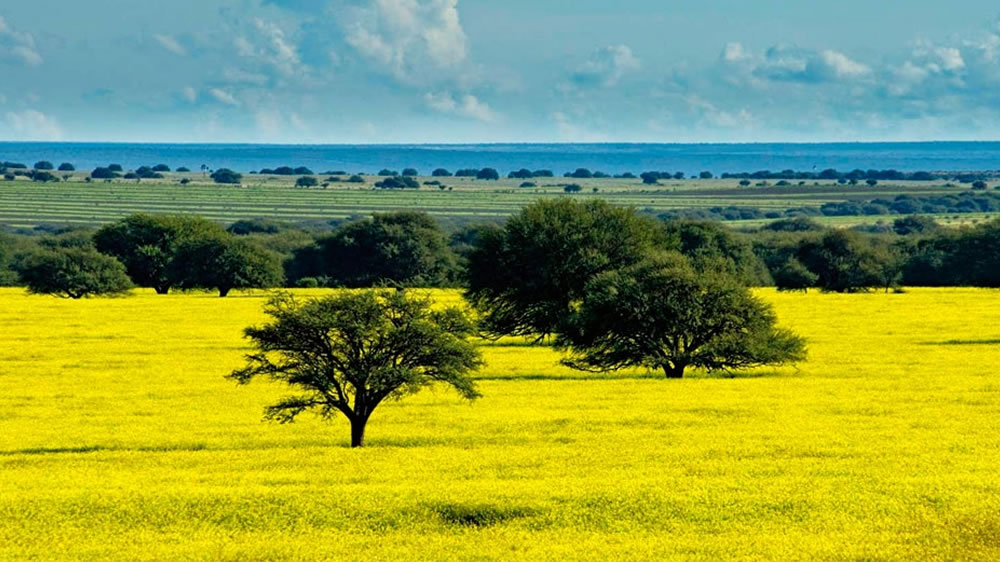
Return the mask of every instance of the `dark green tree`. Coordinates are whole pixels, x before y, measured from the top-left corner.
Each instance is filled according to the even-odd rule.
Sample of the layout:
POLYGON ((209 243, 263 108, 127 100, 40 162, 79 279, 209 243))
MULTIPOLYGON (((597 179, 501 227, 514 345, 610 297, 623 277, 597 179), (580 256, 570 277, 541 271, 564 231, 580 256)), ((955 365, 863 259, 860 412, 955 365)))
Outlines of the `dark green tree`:
POLYGON ((319 183, 316 177, 312 176, 301 176, 296 181, 296 187, 303 188, 307 188, 316 187, 319 183))
POLYGON ((490 168, 483 168, 476 173, 476 178, 482 180, 490 180, 494 181, 500 179, 500 174, 496 169, 490 168))
POLYGON ((767 268, 753 251, 753 246, 745 236, 715 222, 669 221, 664 224, 667 241, 666 249, 677 251, 688 257, 697 271, 707 274, 722 273, 733 276, 745 285, 761 286, 768 285, 770 280, 767 268))
POLYGON ((240 184, 242 181, 242 175, 226 168, 222 168, 213 172, 210 177, 218 184, 240 184))
POLYGON ((112 296, 126 294, 132 287, 123 265, 113 258, 99 253, 92 248, 78 247, 59 247, 57 248, 39 248, 23 258, 18 265, 18 269, 21 281, 28 287, 29 292, 36 294, 58 295, 67 298, 78 299, 91 296, 112 296))
POLYGON ((469 374, 483 365, 478 350, 468 341, 473 331, 473 323, 458 309, 433 310, 430 300, 412 296, 402 291, 367 291, 359 293, 343 293, 301 303, 285 293, 271 298, 266 310, 271 319, 267 325, 248 328, 245 332, 256 350, 246 357, 248 365, 229 376, 244 385, 260 375, 286 384, 302 393, 284 399, 266 410, 265 417, 282 423, 292 423, 300 413, 312 410, 327 420, 341 414, 351 422, 351 447, 364 447, 366 426, 376 408, 387 400, 402 398, 438 381, 456 389, 461 396, 470 400, 480 396, 469 374))
POLYGON ((48 161, 40 161, 34 164, 33 169, 37 170, 41 170, 50 171, 54 169, 54 167, 52 163, 48 161))
POLYGON ((642 367, 663 371, 667 378, 680 379, 690 366, 711 371, 729 371, 798 361, 805 357, 805 341, 787 330, 777 328, 775 315, 769 306, 755 297, 743 286, 723 276, 708 277, 695 272, 680 255, 670 254, 651 259, 636 266, 599 275, 588 284, 578 310, 572 315, 571 328, 560 334, 556 341, 557 346, 571 353, 564 363, 576 369, 603 372, 633 367, 642 367))
POLYGON ((637 263, 654 248, 663 244, 662 230, 654 221, 640 216, 632 210, 613 206, 602 200, 579 202, 566 198, 536 202, 509 219, 502 230, 485 230, 475 241, 475 247, 468 253, 467 298, 482 314, 483 329, 492 336, 517 335, 546 336, 557 333, 572 309, 572 304, 582 298, 584 288, 591 279, 604 272, 628 267, 637 263))
POLYGON ((314 245, 299 251, 289 265, 290 276, 294 282, 303 277, 329 278, 331 285, 358 288, 388 284, 411 287, 432 287, 449 285, 456 276, 456 258, 449 248, 444 234, 437 222, 425 213, 405 211, 375 215, 371 218, 342 225, 330 235, 319 239, 314 245))
POLYGON ((805 240, 800 248, 797 257, 807 268, 818 276, 818 286, 825 291, 845 293, 865 292, 875 287, 884 287, 882 266, 870 241, 856 232, 838 229, 829 231, 817 240, 805 240))
POLYGON ((776 286, 779 291, 795 291, 808 292, 808 289, 815 287, 818 280, 818 276, 803 265, 801 262, 794 258, 790 258, 787 262, 775 270, 772 274, 776 286))
POLYGON ((195 217, 181 217, 160 216, 140 213, 101 227, 94 236, 94 244, 100 252, 115 257, 124 264, 132 281, 138 286, 154 288, 158 294, 167 294, 175 282, 171 265, 180 246, 187 241, 193 239, 217 237, 223 233, 222 227, 208 220, 195 217))
POLYGON ((171 263, 172 278, 180 289, 217 289, 220 297, 226 297, 233 289, 260 289, 280 287, 284 280, 281 260, 278 255, 262 248, 249 240, 228 234, 217 236, 191 239, 181 245, 171 263))

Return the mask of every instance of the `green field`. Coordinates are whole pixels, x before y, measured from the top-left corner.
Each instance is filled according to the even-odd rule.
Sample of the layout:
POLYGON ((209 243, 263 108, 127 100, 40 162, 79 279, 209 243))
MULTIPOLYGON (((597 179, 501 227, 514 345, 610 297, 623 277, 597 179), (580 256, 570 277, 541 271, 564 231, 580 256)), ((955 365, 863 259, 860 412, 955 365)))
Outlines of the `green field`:
MULTIPOLYGON (((774 305, 780 323, 809 339, 809 360, 794 367, 756 370, 733 379, 698 374, 676 382, 638 371, 609 375, 581 374, 559 366, 556 352, 511 340, 484 346, 487 366, 477 375, 483 398, 468 404, 441 387, 381 408, 371 421, 367 449, 350 450, 346 423, 305 417, 295 425, 261 424, 262 409, 287 391, 269 383, 238 387, 222 377, 243 362, 242 327, 262 320, 263 294, 219 298, 197 294, 69 301, 0 289, 0 502, 0 560, 440 560, 580 559, 593 560, 733 559, 808 560, 996 560, 1000 555, 1000 383, 995 379, 1000 350, 1000 292, 973 289, 913 290, 903 294, 759 294, 774 305)), ((455 301, 458 294, 438 292, 438 300, 455 301)))
MULTIPOLYGON (((871 187, 830 184, 782 187, 741 188, 736 180, 696 180, 664 181, 660 186, 644 186, 640 180, 537 178, 538 188, 519 188, 521 180, 479 181, 466 178, 439 178, 453 190, 449 191, 426 185, 419 190, 375 190, 372 185, 380 178, 368 177, 365 184, 332 183, 329 188, 294 189, 295 178, 245 175, 243 187, 218 186, 200 174, 169 174, 167 179, 84 183, 85 174, 77 173, 68 181, 52 184, 34 183, 23 178, 13 181, 0 181, 0 226, 29 228, 40 225, 100 225, 140 211, 167 214, 192 214, 223 222, 262 217, 291 222, 325 222, 385 211, 415 208, 447 220, 466 222, 492 221, 511 214, 538 198, 562 196, 565 183, 579 183, 584 189, 579 198, 598 197, 646 212, 658 213, 671 210, 734 206, 781 212, 789 208, 880 197, 888 199, 900 194, 920 195, 960 193, 968 188, 946 186, 936 182, 902 182, 871 187), (184 176, 193 182, 182 187, 178 180, 184 176)), ((892 216, 822 218, 832 224, 851 225, 891 220, 892 216)), ((987 217, 981 214, 938 216, 942 222, 969 222, 987 217)), ((753 226, 763 221, 752 221, 748 225, 753 226)))

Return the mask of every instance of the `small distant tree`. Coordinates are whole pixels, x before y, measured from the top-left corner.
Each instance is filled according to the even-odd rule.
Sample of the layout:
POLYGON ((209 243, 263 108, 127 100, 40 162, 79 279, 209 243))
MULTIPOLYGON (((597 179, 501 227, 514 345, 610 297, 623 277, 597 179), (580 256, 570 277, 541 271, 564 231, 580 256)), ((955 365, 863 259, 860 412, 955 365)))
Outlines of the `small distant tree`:
POLYGON ((189 168, 185 167, 181 166, 183 167, 178 167, 176 170, 176 172, 181 173, 189 173, 191 170, 189 168))
POLYGON ((776 286, 779 291, 786 292, 796 291, 807 292, 809 288, 815 287, 818 281, 819 277, 804 266, 801 262, 794 258, 790 258, 787 262, 772 273, 773 278, 776 286))
POLYGON ((589 169, 583 168, 579 168, 572 173, 568 176, 577 179, 586 179, 591 178, 595 175, 589 169))
POLYGON ((362 176, 358 175, 353 175, 345 181, 347 182, 345 183, 360 184, 361 184, 365 183, 365 180, 362 176))
POLYGON ((226 297, 234 289, 261 289, 279 287, 283 281, 282 263, 278 255, 264 249, 245 239, 228 235, 208 238, 193 239, 181 246, 171 264, 174 279, 181 289, 217 289, 220 297, 226 297))
POLYGON ((242 181, 242 175, 226 168, 221 168, 212 173, 210 177, 218 184, 240 184, 242 181))
POLYGON ((517 171, 513 171, 509 173, 508 177, 512 179, 530 179, 534 177, 532 171, 527 169, 521 169, 517 171))
POLYGON ((442 168, 438 168, 433 171, 432 174, 433 177, 451 177, 453 174, 446 169, 442 168))
POLYGON ((380 177, 392 177, 397 176, 400 174, 396 171, 395 171, 387 169, 383 169, 379 171, 377 175, 380 177))
POLYGON ((265 309, 270 323, 244 331, 256 351, 246 356, 247 365, 228 376, 243 385, 262 375, 303 392, 284 399, 266 409, 264 418, 288 424, 307 411, 314 411, 327 420, 341 413, 351 424, 351 447, 364 447, 367 423, 378 406, 387 400, 400 399, 435 382, 444 383, 456 389, 461 396, 471 400, 480 396, 469 374, 483 365, 479 353, 469 340, 474 331, 472 322, 459 309, 434 310, 429 299, 413 297, 403 291, 367 291, 359 293, 343 293, 300 303, 288 294, 275 295, 265 309))
POLYGON ((713 179, 714 175, 709 171, 704 171, 699 174, 700 179, 713 179))
POLYGON ((120 173, 115 171, 110 168, 98 167, 93 170, 90 177, 94 179, 113 179, 121 177, 120 173))
POLYGON ((46 171, 36 171, 30 175, 34 182, 46 183, 53 182, 58 182, 60 181, 58 177, 51 173, 46 171))
POLYGON ((495 169, 491 168, 483 168, 476 174, 476 178, 482 180, 499 180, 500 176, 499 172, 495 169))
POLYGON ((750 186, 752 182, 748 179, 744 179, 739 182, 740 187, 748 187, 750 186))
POLYGON ((111 171, 114 172, 123 172, 123 167, 119 164, 110 164, 106 167, 111 171))
POLYGON ((602 274, 588 284, 583 299, 571 320, 572 328, 557 336, 557 346, 571 353, 564 363, 576 369, 603 372, 633 367, 642 367, 659 370, 672 379, 682 378, 687 368, 695 367, 713 371, 728 371, 792 362, 805 358, 805 341, 791 332, 776 327, 776 317, 769 306, 755 297, 744 287, 722 276, 710 277, 696 274, 681 256, 661 256, 628 269, 602 274))
POLYGON ((661 177, 661 175, 657 172, 643 172, 640 176, 644 184, 649 185, 654 185, 658 183, 661 177))
POLYGON ((54 169, 54 167, 52 163, 48 161, 38 161, 32 168, 36 170, 41 170, 50 171, 54 169))
POLYGON ((879 184, 878 180, 874 179, 868 179, 867 181, 866 179, 866 184, 871 187, 875 187, 879 184))
POLYGON ((158 164, 152 167, 152 171, 157 172, 170 172, 171 170, 169 166, 165 164, 158 164))
POLYGON ((575 184, 569 184, 564 187, 564 192, 569 194, 573 194, 578 193, 582 191, 582 186, 575 184))
POLYGON ((419 171, 413 168, 405 168, 402 172, 401 176, 411 177, 415 177, 419 176, 419 171))
POLYGON ((69 163, 63 163, 59 165, 58 170, 61 171, 75 171, 75 167, 73 164, 69 163))
POLYGON ((92 248, 71 246, 69 247, 43 248, 36 250, 24 258, 18 267, 21 280, 32 294, 41 294, 54 295, 75 299, 98 295, 111 296, 127 293, 132 287, 123 265, 112 257, 102 255, 92 248))
POLYGON ((536 178, 549 178, 554 177, 554 173, 552 170, 544 169, 539 169, 541 170, 536 170, 532 172, 532 176, 536 178))
POLYGON ((293 171, 293 175, 314 175, 314 172, 310 168, 302 166, 304 167, 296 167, 293 171))
POLYGON ((978 180, 972 183, 972 189, 977 190, 984 190, 988 188, 988 186, 986 182, 982 180, 978 180))
POLYGON ((302 176, 297 179, 296 183, 296 187, 305 188, 316 187, 319 183, 316 177, 312 176, 302 176))

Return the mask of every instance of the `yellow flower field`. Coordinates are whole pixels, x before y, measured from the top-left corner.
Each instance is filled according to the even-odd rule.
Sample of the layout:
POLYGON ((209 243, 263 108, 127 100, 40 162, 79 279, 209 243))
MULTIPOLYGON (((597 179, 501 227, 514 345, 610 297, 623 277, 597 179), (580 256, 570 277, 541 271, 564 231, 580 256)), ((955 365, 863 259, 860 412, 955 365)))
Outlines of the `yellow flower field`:
POLYGON ((326 423, 306 415, 294 426, 261 423, 262 409, 287 391, 267 382, 240 388, 223 376, 241 364, 243 327, 262 320, 263 294, 219 298, 200 294, 69 301, 0 290, 0 560, 43 559, 202 560, 673 559, 992 560, 1000 557, 1000 292, 980 290, 913 290, 905 294, 830 295, 760 293, 775 306, 781 324, 808 338, 810 360, 797 366, 724 378, 698 374, 678 382, 641 372, 586 376, 559 366, 556 352, 515 342, 486 346, 480 400, 468 404, 441 387, 380 408, 368 428, 368 448, 351 451, 346 420, 326 423))

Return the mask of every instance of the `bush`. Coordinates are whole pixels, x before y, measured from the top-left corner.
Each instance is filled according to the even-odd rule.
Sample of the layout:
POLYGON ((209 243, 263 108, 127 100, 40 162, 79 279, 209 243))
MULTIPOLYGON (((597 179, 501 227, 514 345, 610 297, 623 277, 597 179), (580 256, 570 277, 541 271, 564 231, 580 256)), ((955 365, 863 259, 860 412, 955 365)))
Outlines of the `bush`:
POLYGON ((536 170, 532 172, 533 177, 538 178, 550 178, 554 177, 553 171, 545 169, 539 169, 541 170, 536 170))
POLYGON ((119 164, 109 164, 107 167, 110 171, 115 172, 123 172, 123 167, 119 164))
POLYGON ((412 168, 407 168, 402 171, 402 176, 411 177, 415 177, 419 176, 419 173, 416 169, 412 168))
POLYGON ((314 175, 313 171, 307 167, 298 167, 293 170, 293 175, 314 175))
POLYGON ((55 295, 76 299, 98 295, 119 295, 128 292, 132 287, 123 265, 114 258, 100 254, 95 249, 84 247, 66 247, 68 248, 40 249, 28 255, 18 267, 20 278, 31 293, 55 295))
POLYGON ((240 184, 242 181, 242 175, 226 168, 221 168, 212 173, 210 177, 218 184, 240 184))
POLYGON ((575 184, 569 184, 564 187, 564 192, 569 194, 573 194, 578 193, 582 191, 582 186, 575 184))
POLYGON ((480 180, 491 180, 495 181, 500 179, 500 174, 496 169, 490 168, 484 168, 476 174, 476 178, 480 180))
POLYGON ((358 184, 365 183, 365 179, 362 176, 358 175, 353 175, 345 181, 347 182, 345 183, 349 183, 358 184))
POLYGON ((91 177, 94 179, 113 179, 121 177, 120 173, 115 171, 110 168, 99 167, 94 169, 91 173, 91 177))
POLYGON ((55 169, 52 163, 48 161, 40 161, 34 164, 33 169, 38 170, 43 170, 48 171, 55 169))
POLYGON ((314 187, 318 186, 318 181, 316 177, 310 176, 305 176, 298 178, 295 185, 300 188, 307 188, 314 187))
POLYGON ((377 175, 380 177, 394 177, 399 175, 400 174, 396 171, 391 170, 387 169, 383 169, 379 171, 377 175))
POLYGON ((432 175, 434 177, 450 177, 453 175, 447 169, 441 168, 433 170, 432 175))
POLYGON ((522 188, 533 188, 537 187, 537 184, 533 182, 524 182, 520 184, 521 189, 522 188))
POLYGON ((171 171, 170 167, 164 164, 158 164, 152 167, 152 171, 157 172, 169 172, 171 171))
POLYGON ((508 174, 508 178, 513 179, 529 179, 534 177, 532 172, 527 169, 522 169, 517 171, 513 171, 508 174))
POLYGON ((181 173, 186 173, 190 172, 190 169, 186 167, 178 167, 176 170, 176 172, 181 173))
POLYGON ((75 167, 73 164, 69 163, 63 163, 59 165, 58 170, 61 171, 75 171, 75 167))
POLYGON ((382 181, 375 183, 375 187, 383 189, 398 189, 407 188, 418 189, 420 186, 419 182, 411 176, 399 176, 395 177, 388 177, 382 181))
POLYGON ((594 174, 589 170, 585 168, 579 168, 571 173, 567 176, 578 179, 586 179, 593 178, 594 174))

